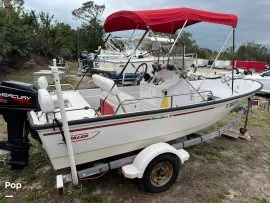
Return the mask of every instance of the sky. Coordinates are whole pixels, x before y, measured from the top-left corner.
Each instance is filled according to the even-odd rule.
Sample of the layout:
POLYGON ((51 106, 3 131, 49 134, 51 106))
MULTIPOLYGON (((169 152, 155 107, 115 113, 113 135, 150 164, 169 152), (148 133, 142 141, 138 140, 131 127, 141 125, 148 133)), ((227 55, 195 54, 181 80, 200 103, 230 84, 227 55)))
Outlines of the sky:
MULTIPOLYGON (((102 19, 105 20, 108 15, 116 11, 123 10, 138 10, 155 9, 181 7, 187 7, 215 12, 230 13, 236 14, 239 19, 238 26, 236 30, 236 46, 249 41, 254 41, 263 44, 270 49, 270 0, 95 0, 95 4, 105 4, 105 10, 102 19)), ((44 11, 54 15, 56 20, 70 24, 72 27, 76 27, 80 24, 72 17, 71 11, 83 5, 81 4, 87 0, 78 0, 74 1, 70 0, 25 0, 25 5, 26 9, 40 11, 44 11)), ((220 49, 227 37, 230 31, 230 27, 206 23, 200 23, 189 27, 185 30, 192 32, 194 38, 199 45, 199 46, 216 50, 220 49)), ((231 39, 227 44, 231 46, 231 39)))

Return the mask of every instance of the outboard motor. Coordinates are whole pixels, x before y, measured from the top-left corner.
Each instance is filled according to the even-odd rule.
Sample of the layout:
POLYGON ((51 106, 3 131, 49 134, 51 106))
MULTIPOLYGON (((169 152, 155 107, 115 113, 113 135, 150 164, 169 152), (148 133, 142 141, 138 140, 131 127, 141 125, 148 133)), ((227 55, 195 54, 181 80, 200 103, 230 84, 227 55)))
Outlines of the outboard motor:
POLYGON ((86 52, 81 52, 79 56, 80 60, 83 61, 83 65, 82 69, 85 71, 89 72, 89 70, 91 70, 94 66, 94 61, 93 61, 96 56, 95 55, 91 56, 86 52))
POLYGON ((12 170, 18 170, 23 168, 28 165, 28 161, 29 151, 30 147, 28 137, 28 132, 27 112, 31 110, 38 110, 37 90, 39 89, 35 85, 26 83, 11 81, 7 81, 0 84, 0 114, 2 114, 4 119, 7 124, 8 142, 3 142, 5 141, 0 142, 0 149, 10 151, 11 159, 9 162, 12 170))

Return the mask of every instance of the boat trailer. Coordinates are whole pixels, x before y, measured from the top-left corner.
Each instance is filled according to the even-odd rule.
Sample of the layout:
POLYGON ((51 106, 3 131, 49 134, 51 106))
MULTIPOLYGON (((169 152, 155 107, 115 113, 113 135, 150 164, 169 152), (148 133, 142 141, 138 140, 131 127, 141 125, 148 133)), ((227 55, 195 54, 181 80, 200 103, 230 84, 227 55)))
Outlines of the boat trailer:
MULTIPOLYGON (((148 150, 148 153, 152 153, 157 154, 156 150, 165 147, 171 147, 181 152, 183 156, 184 161, 189 160, 189 154, 184 149, 201 143, 206 142, 212 139, 220 136, 227 132, 233 127, 240 123, 242 117, 245 116, 245 120, 244 127, 239 129, 239 134, 243 137, 247 130, 247 125, 248 117, 251 105, 251 97, 247 100, 249 100, 247 107, 241 106, 237 109, 233 110, 238 113, 237 114, 234 120, 231 121, 222 127, 215 131, 210 133, 204 134, 193 134, 197 136, 194 138, 189 138, 192 136, 187 136, 186 140, 174 143, 173 144, 161 143, 151 145, 144 149, 138 154, 133 155, 107 162, 102 163, 98 163, 94 166, 86 169, 77 171, 78 179, 81 180, 88 180, 88 178, 99 174, 103 174, 110 170, 114 169, 118 169, 122 168, 122 172, 125 177, 133 179, 134 178, 142 178, 142 176, 134 175, 133 163, 136 162, 137 157, 141 157, 140 156, 143 152, 149 148, 154 148, 148 150)), ((63 175, 57 175, 56 180, 57 183, 56 186, 59 191, 59 194, 62 195, 63 193, 64 183, 72 183, 72 174, 67 174, 63 175)), ((154 156, 152 160, 157 157, 158 156, 154 156)), ((148 166, 146 165, 144 169, 148 166)))

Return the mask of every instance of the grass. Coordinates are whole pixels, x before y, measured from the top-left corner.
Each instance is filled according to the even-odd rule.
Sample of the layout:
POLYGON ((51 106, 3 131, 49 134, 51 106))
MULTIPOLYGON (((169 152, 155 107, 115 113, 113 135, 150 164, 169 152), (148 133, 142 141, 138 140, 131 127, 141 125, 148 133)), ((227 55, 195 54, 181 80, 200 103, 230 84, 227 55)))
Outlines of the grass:
POLYGON ((0 194, 0 203, 6 203, 7 201, 7 200, 4 194, 0 194))
MULTIPOLYGON (((34 78, 33 73, 42 70, 49 70, 48 66, 46 64, 44 65, 40 65, 35 68, 22 69, 16 70, 13 72, 9 74, 2 74, 0 77, 0 81, 12 80, 25 82, 29 83, 33 83, 34 82, 34 78)), ((66 75, 77 75, 77 69, 78 67, 77 62, 72 61, 70 62, 69 63, 69 67, 66 73, 66 75)), ((63 80, 67 82, 75 83, 75 81, 70 79, 70 77, 64 77, 63 80)))
POLYGON ((219 203, 226 199, 227 196, 230 195, 230 191, 226 190, 228 189, 222 188, 221 187, 220 191, 213 195, 207 198, 207 202, 210 203, 219 203))
MULTIPOLYGON (((249 120, 248 122, 250 126, 254 126, 258 127, 269 128, 270 126, 270 112, 264 111, 260 109, 257 109, 250 112, 249 116, 249 120)), ((244 118, 243 117, 242 122, 244 122, 244 118)))
POLYGON ((265 162, 266 164, 270 166, 270 149, 268 149, 270 148, 266 149, 265 148, 264 153, 266 153, 267 160, 266 158, 265 162))
POLYGON ((207 200, 208 203, 220 203, 221 201, 219 198, 214 196, 215 197, 209 197, 207 200))
POLYGON ((29 194, 25 196, 24 200, 27 201, 36 201, 42 197, 41 192, 41 191, 37 189, 33 189, 29 194))
POLYGON ((233 158, 225 153, 227 151, 229 151, 229 146, 225 143, 229 141, 225 139, 227 138, 218 138, 216 142, 212 143, 211 142, 211 147, 205 147, 203 153, 202 153, 206 161, 211 164, 214 164, 219 162, 225 164, 229 164, 231 161, 232 159, 233 158))
POLYGON ((12 175, 12 171, 11 171, 9 166, 5 166, 5 167, 0 168, 0 176, 7 176, 12 175))
POLYGON ((91 195, 93 196, 88 196, 85 198, 88 202, 93 203, 102 203, 103 201, 100 195, 91 195))
POLYGON ((1 81, 12 80, 25 82, 29 83, 33 83, 34 81, 33 72, 39 71, 36 69, 25 69, 27 70, 20 69, 22 70, 17 70, 12 74, 5 75, 1 75, 0 79, 1 81))
POLYGON ((79 199, 84 200, 91 203, 103 203, 102 196, 98 194, 90 194, 90 189, 87 187, 81 186, 83 185, 77 185, 79 186, 75 186, 69 187, 67 192, 69 197, 70 198, 75 199, 75 198, 79 199))
POLYGON ((256 197, 255 200, 257 203, 270 203, 270 199, 262 198, 260 198, 256 197))

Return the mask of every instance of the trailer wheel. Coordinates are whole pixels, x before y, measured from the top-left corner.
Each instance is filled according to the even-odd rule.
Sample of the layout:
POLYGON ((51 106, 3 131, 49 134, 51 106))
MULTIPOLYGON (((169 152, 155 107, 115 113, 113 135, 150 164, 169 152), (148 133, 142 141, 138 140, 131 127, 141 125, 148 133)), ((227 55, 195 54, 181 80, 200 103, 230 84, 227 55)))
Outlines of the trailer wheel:
POLYGON ((180 168, 180 161, 178 157, 175 156, 177 155, 171 154, 163 154, 158 156, 149 163, 145 171, 142 179, 144 188, 149 192, 154 193, 164 192, 165 191, 171 187, 175 182, 178 177, 180 168))

